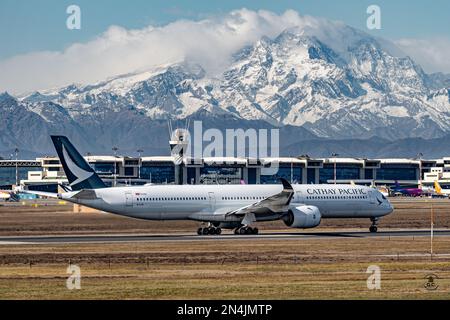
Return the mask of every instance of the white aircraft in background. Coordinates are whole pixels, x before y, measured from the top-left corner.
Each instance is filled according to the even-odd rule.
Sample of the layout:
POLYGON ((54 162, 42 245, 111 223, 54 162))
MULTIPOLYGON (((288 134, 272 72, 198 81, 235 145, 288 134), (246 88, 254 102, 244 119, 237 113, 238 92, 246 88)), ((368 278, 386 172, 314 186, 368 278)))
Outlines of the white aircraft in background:
POLYGON ((198 228, 198 234, 221 234, 221 228, 234 229, 236 234, 258 234, 258 228, 250 226, 256 222, 282 220, 288 227, 305 229, 317 227, 323 218, 366 218, 372 221, 370 232, 376 232, 379 218, 391 213, 393 208, 385 196, 373 188, 363 186, 341 185, 293 185, 281 178, 282 185, 163 185, 117 187, 108 188, 65 136, 51 136, 72 191, 60 194, 31 191, 26 191, 38 195, 55 197, 92 208, 129 217, 151 220, 192 220, 209 223, 207 227, 198 228))
POLYGON ((389 189, 385 186, 380 186, 376 188, 378 191, 386 197, 390 196, 389 195, 389 189))
POLYGON ((1 199, 5 201, 9 200, 11 197, 10 193, 6 191, 1 191, 0 189, 0 199, 1 199))

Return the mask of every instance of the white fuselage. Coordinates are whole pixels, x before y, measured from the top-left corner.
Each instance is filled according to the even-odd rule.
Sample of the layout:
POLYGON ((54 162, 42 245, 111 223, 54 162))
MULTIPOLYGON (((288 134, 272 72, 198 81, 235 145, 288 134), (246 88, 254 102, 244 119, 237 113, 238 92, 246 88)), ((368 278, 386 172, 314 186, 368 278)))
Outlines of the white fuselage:
MULTIPOLYGON (((64 199, 104 211, 136 218, 152 220, 187 220, 229 222, 238 221, 238 217, 225 215, 231 211, 253 204, 281 192, 283 188, 282 185, 155 185, 151 186, 137 186, 95 189, 96 199, 84 199, 70 198, 77 192, 71 192, 60 195, 64 199)), ((392 212, 393 208, 387 199, 379 192, 372 188, 362 186, 340 185, 292 185, 295 192, 290 204, 291 207, 306 205, 316 206, 320 211, 322 218, 374 218, 383 216, 392 212)), ((277 214, 261 217, 257 217, 257 221, 279 220, 282 213, 277 214)))

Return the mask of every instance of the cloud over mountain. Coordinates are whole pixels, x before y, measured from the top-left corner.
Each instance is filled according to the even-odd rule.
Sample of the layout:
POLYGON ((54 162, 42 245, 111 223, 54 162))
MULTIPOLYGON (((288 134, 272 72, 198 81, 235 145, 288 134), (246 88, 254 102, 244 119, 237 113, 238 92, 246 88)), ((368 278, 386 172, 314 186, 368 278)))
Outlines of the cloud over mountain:
POLYGON ((427 72, 437 72, 450 73, 450 39, 442 37, 431 39, 401 39, 395 42, 403 51, 415 59, 415 61, 421 65, 427 72))
POLYGON ((242 9, 233 11, 222 17, 215 16, 201 21, 181 20, 159 27, 150 26, 137 30, 130 30, 117 26, 112 26, 105 32, 90 42, 73 44, 61 52, 43 51, 16 56, 0 62, 0 91, 9 91, 16 94, 28 91, 45 89, 73 83, 87 84, 122 74, 166 64, 170 64, 187 59, 194 62, 202 62, 203 67, 210 73, 220 72, 229 59, 231 54, 243 46, 250 44, 264 36, 275 36, 285 29, 295 26, 313 28, 328 21, 315 18, 299 16, 297 12, 289 10, 280 15, 267 11, 254 11, 242 9))
MULTIPOLYGON (((89 42, 72 44, 62 51, 43 51, 14 56, 0 62, 0 91, 8 91, 17 94, 67 85, 72 83, 89 84, 122 74, 144 70, 163 65, 168 65, 186 60, 200 64, 209 75, 219 74, 227 67, 231 59, 231 55, 246 45, 250 45, 264 36, 271 38, 285 30, 294 27, 316 37, 339 53, 345 53, 348 45, 353 42, 353 38, 359 39, 363 33, 347 27, 342 23, 309 16, 302 16, 294 10, 288 10, 281 14, 263 10, 256 11, 241 9, 232 11, 222 16, 212 16, 198 21, 192 20, 179 20, 163 26, 150 26, 140 29, 128 29, 118 26, 111 26, 105 32, 89 42)), ((450 66, 447 58, 450 51, 450 41, 423 44, 423 40, 401 40, 397 44, 420 63, 424 63, 426 70, 436 71, 442 65, 444 72, 450 71, 450 66)), ((384 41, 385 48, 390 47, 395 54, 399 54, 394 44, 384 41)))

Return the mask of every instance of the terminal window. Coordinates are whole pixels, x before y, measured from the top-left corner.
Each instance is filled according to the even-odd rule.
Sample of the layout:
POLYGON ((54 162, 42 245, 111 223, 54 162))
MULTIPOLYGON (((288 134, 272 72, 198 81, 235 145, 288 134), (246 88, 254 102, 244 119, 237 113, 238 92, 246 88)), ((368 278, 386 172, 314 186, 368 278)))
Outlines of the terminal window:
POLYGON ((302 168, 297 166, 281 166, 278 168, 278 172, 274 175, 261 175, 260 180, 261 184, 275 184, 279 183, 279 179, 282 178, 287 179, 285 180, 290 181, 293 183, 302 183, 302 168))

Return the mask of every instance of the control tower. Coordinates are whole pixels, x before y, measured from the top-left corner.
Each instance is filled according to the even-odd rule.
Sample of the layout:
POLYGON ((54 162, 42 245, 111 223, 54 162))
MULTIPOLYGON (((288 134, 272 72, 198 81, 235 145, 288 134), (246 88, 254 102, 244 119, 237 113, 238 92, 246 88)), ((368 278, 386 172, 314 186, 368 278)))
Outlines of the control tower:
POLYGON ((179 185, 183 184, 183 171, 185 165, 183 161, 188 145, 188 138, 189 134, 187 130, 183 129, 176 129, 172 134, 171 138, 169 142, 171 150, 171 155, 173 158, 175 169, 175 184, 179 184, 179 185))

